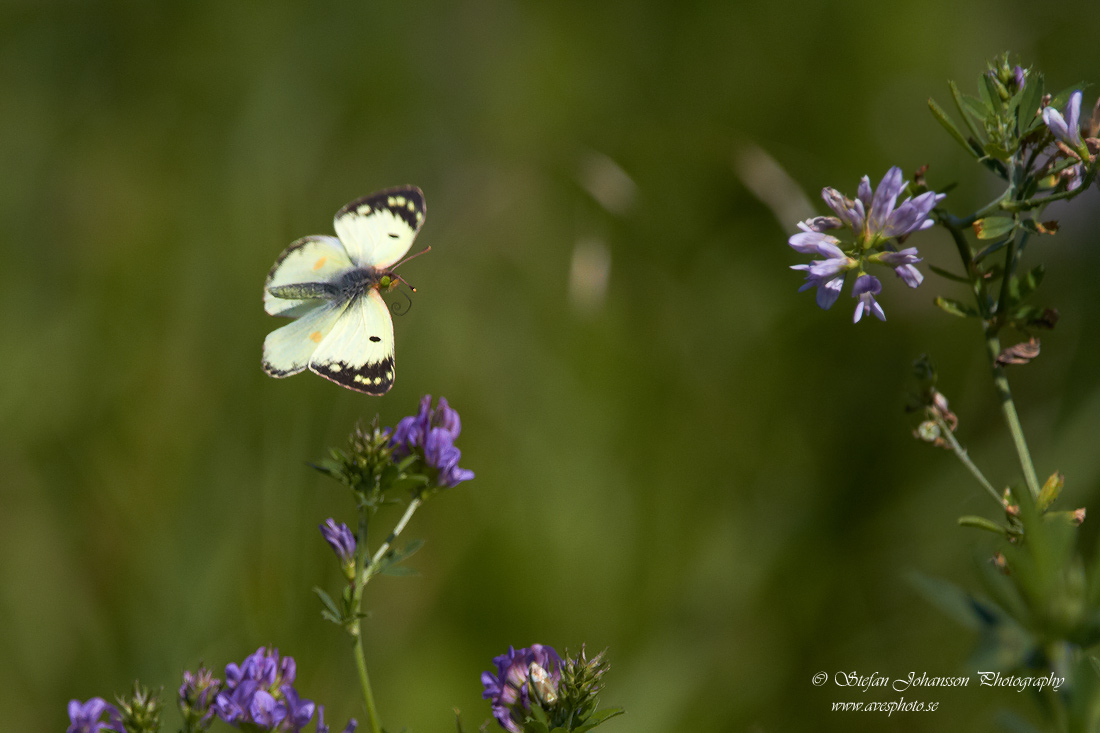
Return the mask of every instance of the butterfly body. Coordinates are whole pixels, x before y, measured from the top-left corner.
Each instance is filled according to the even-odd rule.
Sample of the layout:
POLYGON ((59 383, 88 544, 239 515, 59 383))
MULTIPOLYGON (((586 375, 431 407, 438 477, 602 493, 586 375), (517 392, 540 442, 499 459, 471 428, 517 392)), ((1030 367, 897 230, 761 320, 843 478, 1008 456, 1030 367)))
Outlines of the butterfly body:
POLYGON ((316 235, 297 240, 284 251, 270 271, 264 290, 265 309, 269 314, 295 318, 293 322, 269 334, 264 345, 263 370, 273 377, 285 377, 308 369, 325 378, 353 390, 374 395, 385 394, 394 382, 394 347, 392 319, 380 293, 396 286, 399 278, 393 271, 410 247, 425 217, 424 195, 418 188, 409 186, 377 192, 347 204, 335 215, 334 226, 338 237, 316 235))

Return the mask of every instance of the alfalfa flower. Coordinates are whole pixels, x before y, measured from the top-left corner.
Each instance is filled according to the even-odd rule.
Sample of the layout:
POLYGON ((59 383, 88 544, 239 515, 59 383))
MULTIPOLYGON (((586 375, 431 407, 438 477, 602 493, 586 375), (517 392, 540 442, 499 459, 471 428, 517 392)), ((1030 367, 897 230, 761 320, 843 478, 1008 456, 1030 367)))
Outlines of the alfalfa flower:
MULTIPOLYGON (((544 701, 550 691, 555 691, 561 674, 561 658, 552 647, 536 644, 530 647, 516 650, 510 646, 507 653, 493 658, 497 673, 483 672, 481 676, 483 687, 483 698, 490 701, 493 715, 501 726, 511 733, 520 733, 523 729, 523 724, 531 708, 533 696, 529 679, 533 668, 541 686, 540 696, 544 701)), ((535 703, 539 703, 539 698, 534 698, 535 703)))
POLYGON ((422 458, 426 467, 434 474, 434 485, 440 488, 451 488, 462 482, 474 478, 474 472, 457 466, 462 452, 453 444, 461 432, 461 421, 459 415, 442 396, 433 410, 430 394, 422 398, 417 415, 404 417, 394 429, 391 440, 394 456, 400 458, 414 454, 422 458))
POLYGON ((935 225, 930 213, 945 195, 927 191, 897 203, 907 186, 899 167, 891 167, 874 190, 867 175, 861 179, 855 199, 849 199, 834 188, 823 188, 822 197, 837 216, 815 218, 798 223, 801 232, 790 237, 787 243, 797 251, 822 257, 807 264, 796 265, 791 268, 807 273, 800 291, 813 287, 817 289, 817 304, 824 309, 831 307, 841 293, 848 272, 858 273, 852 296, 859 298, 854 320, 858 321, 867 309, 883 320, 883 311, 874 298, 882 288, 878 279, 866 274, 865 265, 876 264, 890 267, 909 287, 917 287, 924 279, 915 265, 921 261, 915 246, 897 250, 895 242, 935 225), (851 241, 847 244, 830 232, 837 229, 849 229, 851 241))
POLYGON ((212 672, 201 665, 196 673, 184 671, 182 683, 178 691, 178 704, 182 715, 188 726, 188 730, 204 730, 209 727, 215 714, 214 705, 215 699, 221 686, 221 681, 213 676, 212 672))

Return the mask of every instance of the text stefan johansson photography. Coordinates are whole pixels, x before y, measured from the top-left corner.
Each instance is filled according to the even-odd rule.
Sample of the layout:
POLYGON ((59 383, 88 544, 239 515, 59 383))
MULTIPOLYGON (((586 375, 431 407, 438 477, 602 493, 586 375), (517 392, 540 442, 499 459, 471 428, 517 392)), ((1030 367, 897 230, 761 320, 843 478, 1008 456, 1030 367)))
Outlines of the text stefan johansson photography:
MULTIPOLYGON (((868 675, 862 675, 857 672, 838 672, 833 676, 836 686, 860 688, 863 692, 875 687, 889 687, 895 691, 904 691, 912 687, 969 687, 972 679, 970 675, 952 676, 929 676, 926 672, 918 673, 910 671, 906 677, 892 678, 875 673, 868 675)), ((1004 687, 1013 688, 1022 691, 1030 687, 1039 690, 1048 687, 1057 691, 1066 679, 1050 674, 1043 676, 1024 677, 1011 675, 1004 675, 999 672, 987 672, 977 671, 977 686, 1004 687)))

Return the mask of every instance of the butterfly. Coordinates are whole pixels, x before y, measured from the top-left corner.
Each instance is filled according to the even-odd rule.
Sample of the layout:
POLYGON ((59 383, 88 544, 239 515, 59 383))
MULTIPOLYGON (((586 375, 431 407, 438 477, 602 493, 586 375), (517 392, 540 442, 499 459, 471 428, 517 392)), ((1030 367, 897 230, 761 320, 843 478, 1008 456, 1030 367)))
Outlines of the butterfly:
POLYGON ((333 218, 337 237, 313 235, 295 241, 281 254, 269 272, 264 289, 264 307, 267 314, 294 318, 293 322, 267 334, 263 349, 263 369, 269 376, 280 378, 290 376, 306 369, 349 389, 372 395, 384 395, 393 385, 395 372, 393 320, 380 292, 391 290, 404 280, 393 271, 409 250, 426 216, 423 192, 413 185, 378 191, 346 204, 333 218))

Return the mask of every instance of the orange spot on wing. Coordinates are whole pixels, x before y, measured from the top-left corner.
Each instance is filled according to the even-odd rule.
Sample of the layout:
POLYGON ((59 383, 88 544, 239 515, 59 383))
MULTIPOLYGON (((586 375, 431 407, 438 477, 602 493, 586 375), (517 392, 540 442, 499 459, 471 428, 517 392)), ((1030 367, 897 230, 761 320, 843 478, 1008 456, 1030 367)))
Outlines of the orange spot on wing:
POLYGON ((318 344, 322 339, 322 334, 320 331, 316 331, 310 334, 310 339, 318 344))
POLYGON ((320 269, 324 264, 327 260, 327 257, 322 256, 321 258, 317 260, 312 269, 315 271, 320 269))

